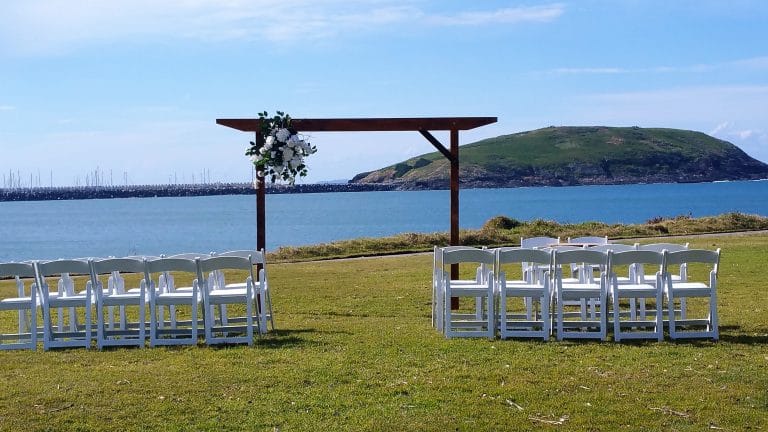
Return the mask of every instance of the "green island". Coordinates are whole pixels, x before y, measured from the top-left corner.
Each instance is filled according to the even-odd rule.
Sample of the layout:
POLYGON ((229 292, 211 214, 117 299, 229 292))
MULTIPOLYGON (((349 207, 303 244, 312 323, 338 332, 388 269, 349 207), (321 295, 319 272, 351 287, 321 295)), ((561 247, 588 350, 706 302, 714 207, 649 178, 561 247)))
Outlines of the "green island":
MULTIPOLYGON (((733 144, 696 131, 663 128, 586 126, 553 126, 536 130, 498 136, 459 147, 460 169, 460 180, 462 187, 487 188, 530 186, 560 186, 610 184, 706 182, 729 180, 748 180, 768 178, 768 165, 751 157, 733 144)), ((358 174, 350 182, 357 184, 374 184, 391 185, 403 190, 449 188, 449 162, 440 152, 431 152, 378 170, 358 174)))
MULTIPOLYGON (((262 430, 266 431, 365 430, 395 431, 564 430, 595 431, 630 430, 759 430, 768 427, 768 308, 764 294, 764 272, 768 254, 768 218, 735 213, 712 218, 655 219, 640 225, 614 226, 591 223, 563 226, 544 221, 521 223, 502 217, 492 219, 483 229, 464 233, 463 239, 472 244, 516 244, 520 235, 552 235, 564 237, 580 233, 605 234, 618 241, 648 243, 661 241, 690 242, 692 248, 723 249, 719 278, 720 341, 656 342, 544 342, 529 340, 446 339, 430 326, 431 253, 334 260, 317 258, 369 255, 375 247, 385 247, 389 253, 429 250, 432 244, 445 244, 446 234, 410 235, 335 244, 332 250, 303 248, 291 255, 285 250, 276 251, 268 265, 277 330, 258 339, 253 348, 245 346, 89 350, 1 351, 0 430, 212 430, 262 430)), ((0 281, 0 297, 14 296, 12 281, 0 281)), ((0 315, 2 328, 12 327, 16 317, 0 315)))

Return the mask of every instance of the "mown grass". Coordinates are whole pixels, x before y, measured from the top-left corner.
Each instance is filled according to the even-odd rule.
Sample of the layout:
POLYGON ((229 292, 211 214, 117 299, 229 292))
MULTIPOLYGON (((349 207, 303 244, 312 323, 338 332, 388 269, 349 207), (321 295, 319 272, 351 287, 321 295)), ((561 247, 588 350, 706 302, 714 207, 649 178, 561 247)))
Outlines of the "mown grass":
MULTIPOLYGON (((729 213, 712 217, 693 218, 685 215, 669 218, 654 218, 642 224, 607 224, 600 222, 586 222, 575 224, 561 224, 557 222, 538 219, 531 221, 523 222, 503 216, 499 216, 489 219, 480 230, 462 230, 460 234, 461 244, 479 246, 519 245, 521 237, 547 236, 559 237, 564 241, 569 237, 589 235, 604 236, 617 240, 641 237, 661 237, 741 231, 768 230, 768 217, 738 213, 729 213)), ((449 245, 449 234, 444 233, 408 233, 379 238, 364 238, 298 247, 281 247, 267 256, 271 262, 280 262, 353 257, 426 251, 431 251, 434 245, 449 245)))
MULTIPOLYGON (((448 340, 430 327, 431 258, 429 254, 268 265, 278 330, 258 340, 255 346, 91 350, 23 351, 0 352, 0 430, 383 430, 467 430, 579 430, 587 431, 640 430, 757 430, 768 427, 768 306, 763 293, 765 263, 768 259, 768 234, 681 238, 696 247, 723 248, 719 293, 722 341, 612 343, 608 342, 546 342, 522 340, 448 340)), ((13 316, 0 316, 3 329, 13 329, 13 316)), ((7 281, 0 282, 0 296, 10 296, 11 286, 7 281)))

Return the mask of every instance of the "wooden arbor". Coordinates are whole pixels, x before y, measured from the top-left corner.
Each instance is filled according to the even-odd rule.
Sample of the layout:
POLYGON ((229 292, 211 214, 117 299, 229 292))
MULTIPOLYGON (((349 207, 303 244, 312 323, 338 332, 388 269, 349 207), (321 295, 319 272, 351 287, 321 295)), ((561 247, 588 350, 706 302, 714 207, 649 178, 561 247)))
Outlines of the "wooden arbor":
MULTIPOLYGON (((420 133, 450 161, 451 172, 450 179, 450 245, 459 245, 459 131, 472 129, 497 122, 497 117, 439 117, 437 118, 363 118, 341 119, 292 119, 291 126, 298 131, 307 132, 366 132, 389 131, 416 131, 420 133), (447 148, 429 132, 429 131, 450 131, 450 149, 447 148)), ((217 124, 256 134, 256 143, 263 146, 264 138, 261 132, 261 119, 216 119, 217 124)), ((266 231, 265 210, 265 181, 261 181, 257 189, 257 249, 265 248, 266 244, 265 235, 266 231)), ((458 278, 458 266, 452 269, 452 277, 458 278)))

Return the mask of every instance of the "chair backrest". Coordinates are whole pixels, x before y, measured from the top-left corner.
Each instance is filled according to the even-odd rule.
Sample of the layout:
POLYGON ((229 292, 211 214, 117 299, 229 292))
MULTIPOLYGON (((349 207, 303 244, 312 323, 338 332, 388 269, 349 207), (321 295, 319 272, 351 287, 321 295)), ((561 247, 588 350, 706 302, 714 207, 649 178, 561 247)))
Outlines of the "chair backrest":
POLYGON ((472 249, 462 249, 443 251, 442 256, 442 266, 461 263, 474 263, 492 265, 495 263, 495 252, 485 249, 480 249, 474 248, 472 249))
POLYGON ((660 252, 666 250, 669 252, 676 252, 690 249, 689 248, 689 243, 682 244, 670 243, 652 243, 654 244, 639 245, 638 248, 640 250, 647 250, 660 252))
POLYGON ((261 250, 238 250, 228 251, 221 253, 217 253, 212 256, 219 257, 234 257, 249 258, 254 265, 259 264, 265 264, 265 253, 263 249, 261 250))
POLYGON ((34 263, 4 263, 0 264, 0 278, 12 277, 16 279, 17 291, 17 295, 20 297, 34 296, 35 287, 37 282, 35 276, 36 276, 34 263), (31 285, 29 295, 26 291, 22 280, 27 278, 31 278, 33 282, 31 285))
MULTIPOLYGON (((220 283, 224 286, 222 270, 248 270, 248 278, 255 283, 256 279, 253 272, 253 265, 252 256, 245 257, 237 256, 216 256, 214 257, 198 260, 198 279, 202 281, 211 282, 203 276, 209 272, 215 278, 221 275, 221 279, 220 283)), ((207 290, 214 289, 208 285, 207 290)), ((213 282, 215 286, 217 282, 213 282)))
POLYGON ((666 261, 668 265, 675 265, 687 263, 699 263, 712 264, 716 273, 719 265, 720 255, 720 248, 714 251, 699 249, 691 249, 672 252, 668 252, 666 261))
POLYGON ((539 249, 525 248, 502 248, 497 250, 498 258, 498 264, 515 263, 521 263, 525 262, 533 264, 547 265, 551 264, 552 257, 552 253, 553 252, 539 249))
POLYGON ((63 259, 61 260, 57 260, 39 263, 37 263, 38 275, 44 277, 66 274, 71 274, 90 275, 90 266, 89 261, 85 260, 67 259, 63 259))
POLYGON ((0 278, 5 277, 15 277, 17 276, 23 278, 34 278, 35 274, 34 263, 2 263, 0 266, 0 278))
POLYGON ((154 273, 159 273, 171 271, 179 271, 197 274, 197 264, 195 259, 183 258, 160 258, 158 259, 149 261, 145 261, 145 271, 147 280, 149 280, 150 275, 154 273))
POLYGON ((539 237, 535 237, 525 238, 521 237, 520 243, 522 248, 540 248, 554 245, 560 243, 560 237, 555 238, 551 237, 541 236, 539 237))
POLYGON ((589 264, 607 266, 609 261, 609 255, 604 252, 580 248, 575 250, 567 250, 565 251, 555 250, 554 255, 554 262, 556 266, 568 264, 589 264))
POLYGON ((582 244, 603 245, 608 244, 608 236, 599 237, 601 236, 582 236, 573 238, 569 237, 567 243, 574 244, 582 244))
POLYGON ((46 284, 45 277, 58 276, 57 292, 70 295, 78 294, 74 286, 74 279, 69 276, 74 275, 84 275, 88 276, 86 284, 87 291, 91 285, 91 270, 89 260, 73 259, 62 259, 47 262, 37 263, 36 268, 37 286, 42 294, 43 304, 47 304, 51 287, 46 284))
POLYGON ((91 262, 93 274, 97 275, 110 273, 114 271, 126 273, 144 273, 144 260, 136 258, 109 258, 91 262))
MULTIPOLYGON (((206 258, 214 255, 211 253, 202 253, 188 252, 186 253, 181 253, 168 256, 164 256, 161 258, 171 258, 190 259, 194 260, 196 258, 206 258)), ((147 259, 150 260, 149 256, 147 259)))
POLYGON ((609 250, 615 253, 630 251, 634 251, 637 250, 637 244, 633 245, 630 245, 614 243, 615 244, 607 244, 592 246, 587 248, 588 250, 592 250, 604 252, 608 252, 609 250))
POLYGON ((666 257, 664 252, 633 250, 630 250, 621 252, 611 253, 610 259, 612 265, 650 264, 652 264, 664 266, 666 257))
POLYGON ((252 270, 253 265, 250 255, 249 257, 233 256, 216 256, 199 260, 199 268, 202 273, 210 272, 216 270, 235 269, 248 270, 252 270))

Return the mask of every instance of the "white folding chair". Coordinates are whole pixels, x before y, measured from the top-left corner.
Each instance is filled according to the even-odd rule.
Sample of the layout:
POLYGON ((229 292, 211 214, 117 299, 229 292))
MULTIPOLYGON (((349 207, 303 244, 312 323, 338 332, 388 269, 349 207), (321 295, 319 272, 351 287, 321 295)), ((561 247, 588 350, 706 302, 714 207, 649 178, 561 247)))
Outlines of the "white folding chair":
POLYGON ((198 269, 196 260, 181 258, 161 258, 153 260, 145 261, 145 280, 149 282, 150 316, 150 346, 165 345, 196 345, 198 341, 198 306, 201 300, 201 294, 198 282, 198 269), (172 272, 182 273, 192 281, 190 290, 169 290, 159 286, 163 276, 172 272), (159 316, 158 311, 162 308, 171 306, 175 308, 182 306, 190 309, 190 319, 185 321, 175 319, 171 321, 163 321, 159 316), (157 275, 158 285, 152 277, 153 273, 157 275))
MULTIPOLYGON (((697 249, 691 249, 667 253, 667 265, 679 265, 696 263, 704 265, 709 271, 708 283, 688 280, 684 281, 675 281, 670 274, 666 274, 666 291, 670 338, 674 339, 683 338, 710 338, 715 341, 719 339, 717 304, 717 277, 720 258, 720 249, 713 251, 697 249), (687 317, 676 317, 675 302, 679 299, 702 298, 708 300, 708 317, 694 319, 687 317)), ((692 271, 689 265, 688 272, 692 271)), ((683 313, 689 313, 683 309, 683 313)))
POLYGON ((441 266, 445 274, 443 282, 444 292, 443 298, 444 324, 444 332, 447 337, 487 337, 492 340, 495 336, 494 277, 492 272, 495 261, 495 252, 482 249, 459 249, 442 252, 441 266), (490 271, 486 281, 479 283, 467 284, 454 282, 450 277, 449 265, 462 263, 473 263, 479 265, 485 265, 490 271), (451 311, 451 297, 475 298, 475 312, 451 311))
POLYGON ((610 264, 608 254, 598 251, 584 249, 562 251, 556 250, 554 254, 554 268, 557 339, 570 338, 598 338, 605 341, 607 332, 607 276, 610 272, 610 264), (572 264, 588 266, 599 266, 607 270, 600 273, 599 281, 586 280, 575 282, 564 281, 563 268, 570 269, 572 264), (567 301, 572 301, 581 303, 580 311, 576 319, 566 319, 571 315, 564 312, 567 301), (587 301, 592 307, 592 312, 588 318, 584 305, 587 301))
MULTIPOLYGON (((659 252, 665 251, 670 252, 677 252, 689 249, 689 243, 680 244, 678 243, 668 243, 662 242, 642 245, 638 245, 638 250, 654 251, 659 252)), ((683 263, 677 266, 677 274, 672 274, 673 268, 671 267, 664 269, 665 273, 676 282, 687 282, 687 264, 683 263)), ((655 271, 651 270, 646 277, 646 270, 643 265, 638 264, 635 269, 638 278, 645 283, 654 283, 655 271)), ((680 319, 686 319, 686 308, 687 299, 683 297, 679 299, 679 308, 674 311, 680 314, 680 319)), ((667 286, 665 282, 664 287, 664 295, 667 296, 666 290, 667 286)), ((640 306, 641 310, 644 306, 641 300, 640 306)))
MULTIPOLYGON (((205 337, 207 345, 227 343, 242 343, 253 344, 254 327, 258 328, 262 322, 256 302, 256 292, 262 293, 263 284, 260 288, 254 285, 253 264, 250 257, 228 256, 207 258, 198 261, 198 280, 205 281, 201 287, 203 295, 205 330, 205 337), (219 274, 223 274, 225 270, 247 270, 247 276, 242 288, 226 287, 220 284, 219 274), (234 318, 221 315, 217 324, 214 307, 221 305, 240 305, 245 308, 245 313, 234 318)), ((226 313, 226 309, 220 309, 220 313, 226 313)))
POLYGON ((551 334, 551 319, 550 308, 551 300, 550 271, 546 270, 541 280, 536 280, 532 273, 521 272, 521 279, 508 279, 508 274, 504 269, 505 264, 519 264, 526 262, 534 266, 551 268, 552 260, 552 252, 542 250, 514 248, 501 248, 496 251, 497 257, 495 268, 497 274, 499 320, 500 337, 504 339, 510 337, 534 337, 541 338, 545 341, 549 339, 551 334), (515 308, 514 298, 520 300, 522 308, 515 308))
MULTIPOLYGON (((433 327, 439 331, 443 331, 444 319, 444 288, 443 283, 446 276, 450 277, 450 269, 447 270, 442 267, 442 255, 444 251, 461 250, 474 250, 478 248, 467 246, 448 246, 442 247, 434 246, 433 251, 433 270, 432 319, 433 327)), ((475 284, 482 283, 487 275, 487 269, 484 264, 477 267, 474 279, 460 280, 452 280, 454 286, 465 284, 475 284)))
POLYGON ((663 341, 663 276, 666 265, 666 252, 630 250, 616 253, 609 251, 611 267, 610 279, 611 287, 609 294, 612 300, 614 327, 614 339, 618 341, 625 339, 655 339, 659 341, 663 341), (639 278, 620 284, 614 269, 618 266, 626 266, 630 267, 636 265, 652 265, 660 269, 656 274, 652 284, 639 278), (656 303, 652 319, 648 318, 643 308, 639 316, 634 306, 635 299, 651 299, 656 303), (622 313, 622 299, 630 300, 628 313, 622 313))
MULTIPOLYGON (((540 236, 538 237, 531 237, 527 238, 521 237, 520 242, 520 247, 524 249, 532 249, 530 248, 540 249, 553 248, 560 244, 560 237, 555 237, 540 236)), ((534 277, 538 278, 542 276, 542 272, 549 269, 549 266, 541 267, 533 266, 527 263, 522 263, 522 268, 524 273, 533 272, 534 277)))
POLYGON ((125 345, 134 345, 144 348, 146 338, 146 306, 148 302, 149 291, 144 278, 144 260, 133 258, 110 258, 91 262, 91 276, 95 294, 97 311, 97 347, 101 350, 104 346, 125 345), (126 288, 123 275, 128 273, 137 274, 141 277, 137 288, 126 288), (138 321, 129 322, 128 306, 137 308, 138 321), (118 327, 116 329, 112 311, 117 306, 120 310, 118 327), (104 289, 103 276, 107 278, 107 289, 104 289), (109 316, 105 319, 105 307, 109 316))
MULTIPOLYGON (((637 250, 638 244, 630 245, 614 243, 612 244, 606 244, 587 247, 588 250, 593 250, 608 253, 609 250, 615 253, 637 250)), ((630 265, 627 270, 627 276, 620 276, 616 273, 616 269, 613 269, 616 284, 624 284, 635 283, 637 278, 635 265, 630 265)), ((608 295, 610 298, 613 283, 609 283, 608 290, 608 295)), ((636 300, 630 299, 632 309, 636 308, 636 300)), ((595 271, 600 272, 607 270, 603 268, 597 268, 592 270, 595 271)))
POLYGON ((38 304, 37 293, 37 285, 35 281, 35 269, 33 263, 1 263, 0 268, 0 278, 14 278, 16 287, 16 297, 0 298, 0 311, 16 311, 18 315, 18 331, 14 333, 0 333, 0 349, 28 349, 35 350, 37 345, 37 308, 38 304))
POLYGON ((608 236, 582 236, 580 237, 568 237, 567 242, 568 244, 589 246, 593 246, 604 245, 608 244, 608 236))
POLYGON ((37 284, 41 292, 41 303, 43 311, 43 344, 44 350, 60 347, 83 347, 87 349, 91 346, 92 330, 91 307, 93 303, 92 286, 89 261, 64 259, 40 263, 37 263, 37 284), (46 277, 56 281, 57 291, 51 292, 46 277), (54 327, 52 313, 53 308, 57 310, 58 326, 54 327), (79 310, 83 310, 84 320, 83 324, 79 323, 79 310), (64 309, 69 311, 68 322, 65 322, 64 309), (77 284, 84 281, 84 289, 77 289, 77 284))
MULTIPOLYGON (((192 285, 186 285, 178 286, 171 272, 165 272, 159 276, 158 281, 159 291, 166 292, 192 292, 192 285)), ((165 322, 168 322, 172 327, 176 327, 178 321, 176 312, 175 305, 167 305, 169 317, 167 321, 165 319, 165 307, 157 308, 158 322, 163 328, 165 322)), ((187 252, 185 253, 180 253, 167 256, 162 254, 159 258, 189 259, 193 260, 197 258, 203 259, 214 255, 213 252, 206 253, 194 252, 187 252)), ((202 321, 197 324, 201 326, 205 324, 202 321)), ((151 260, 151 258, 146 259, 151 260)))
MULTIPOLYGON (((264 249, 258 251, 250 250, 238 250, 228 251, 216 254, 217 257, 234 257, 249 258, 253 265, 257 266, 258 270, 258 281, 254 280, 254 284, 258 289, 255 294, 257 302, 256 303, 260 317, 259 328, 260 333, 266 333, 268 329, 267 323, 274 332, 275 329, 271 297, 267 274, 266 257, 264 249)), ((215 272, 218 289, 243 289, 247 286, 245 282, 226 283, 224 272, 219 271, 215 272)), ((226 304, 220 304, 221 313, 224 318, 223 324, 226 325, 227 319, 226 304)))

